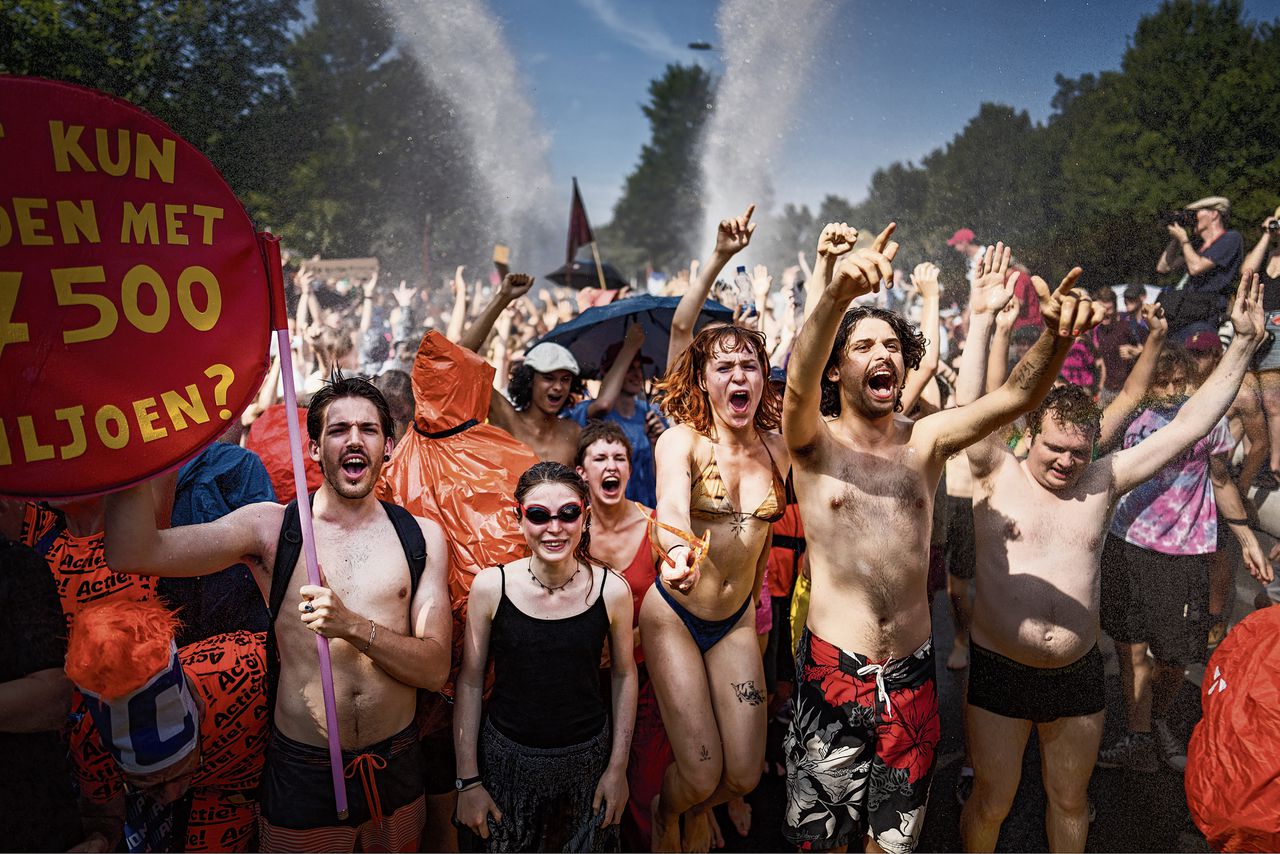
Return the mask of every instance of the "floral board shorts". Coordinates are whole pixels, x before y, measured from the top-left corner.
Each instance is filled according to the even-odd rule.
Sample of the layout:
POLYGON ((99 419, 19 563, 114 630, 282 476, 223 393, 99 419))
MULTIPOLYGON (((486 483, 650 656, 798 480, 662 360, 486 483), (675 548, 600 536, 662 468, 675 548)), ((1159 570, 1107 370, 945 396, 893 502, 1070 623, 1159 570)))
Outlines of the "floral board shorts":
POLYGON ((940 734, 934 660, 930 638, 909 657, 876 663, 844 651, 804 629, 797 650, 797 679, 794 715, 784 743, 787 763, 788 804, 783 832, 788 841, 807 850, 859 844, 869 834, 886 852, 913 852, 921 832, 940 734))

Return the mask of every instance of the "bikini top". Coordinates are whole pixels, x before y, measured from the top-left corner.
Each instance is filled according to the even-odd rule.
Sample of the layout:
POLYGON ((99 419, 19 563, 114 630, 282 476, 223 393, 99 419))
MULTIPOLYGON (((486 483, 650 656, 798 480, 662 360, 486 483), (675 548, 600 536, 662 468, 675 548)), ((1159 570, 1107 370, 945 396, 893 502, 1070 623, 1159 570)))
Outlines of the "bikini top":
POLYGON ((757 508, 749 514, 739 512, 729 501, 725 484, 719 470, 713 444, 710 462, 698 473, 691 486, 690 514, 703 517, 720 517, 731 516, 740 520, 751 517, 773 524, 783 517, 786 507, 786 482, 778 470, 766 441, 765 448, 769 456, 773 479, 769 493, 757 508))

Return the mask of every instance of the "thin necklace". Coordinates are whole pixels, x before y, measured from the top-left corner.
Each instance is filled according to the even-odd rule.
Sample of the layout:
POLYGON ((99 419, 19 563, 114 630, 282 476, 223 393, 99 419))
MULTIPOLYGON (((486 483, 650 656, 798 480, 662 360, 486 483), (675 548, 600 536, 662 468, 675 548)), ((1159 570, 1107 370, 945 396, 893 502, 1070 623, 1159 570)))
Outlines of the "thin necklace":
POLYGON ((544 590, 553 594, 558 591, 563 589, 573 581, 581 571, 581 565, 580 563, 574 573, 564 582, 560 585, 553 587, 549 586, 542 582, 534 572, 532 566, 532 562, 529 562, 528 569, 530 575, 537 584, 544 590))

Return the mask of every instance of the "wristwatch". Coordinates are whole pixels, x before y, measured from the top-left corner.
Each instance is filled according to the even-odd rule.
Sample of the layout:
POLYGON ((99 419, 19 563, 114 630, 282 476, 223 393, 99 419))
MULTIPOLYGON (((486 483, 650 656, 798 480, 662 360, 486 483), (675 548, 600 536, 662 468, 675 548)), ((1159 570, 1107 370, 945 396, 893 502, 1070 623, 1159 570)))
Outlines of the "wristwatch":
POLYGON ((460 777, 455 779, 455 789, 460 792, 482 781, 479 775, 471 777, 465 778, 460 777))

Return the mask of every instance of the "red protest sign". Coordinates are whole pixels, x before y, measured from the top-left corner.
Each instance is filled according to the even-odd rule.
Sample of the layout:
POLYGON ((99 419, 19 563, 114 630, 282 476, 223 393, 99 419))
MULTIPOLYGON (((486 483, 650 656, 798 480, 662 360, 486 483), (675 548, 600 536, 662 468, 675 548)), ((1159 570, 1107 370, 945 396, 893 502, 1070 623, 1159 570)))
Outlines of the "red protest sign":
POLYGON ((71 497, 99 493, 153 476, 192 456, 222 433, 258 390, 267 368, 270 284, 251 222, 229 187, 205 157, 158 120, 127 103, 81 87, 32 78, 0 77, 0 377, 0 496, 71 497))

